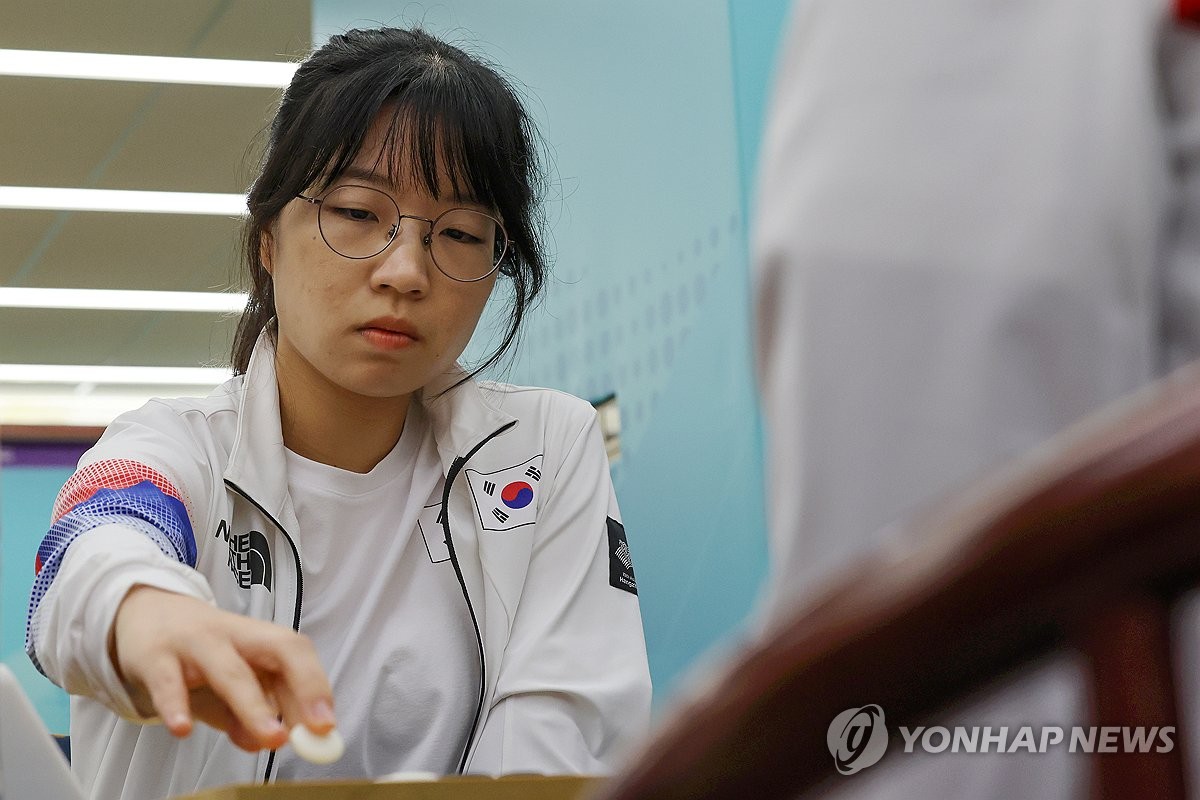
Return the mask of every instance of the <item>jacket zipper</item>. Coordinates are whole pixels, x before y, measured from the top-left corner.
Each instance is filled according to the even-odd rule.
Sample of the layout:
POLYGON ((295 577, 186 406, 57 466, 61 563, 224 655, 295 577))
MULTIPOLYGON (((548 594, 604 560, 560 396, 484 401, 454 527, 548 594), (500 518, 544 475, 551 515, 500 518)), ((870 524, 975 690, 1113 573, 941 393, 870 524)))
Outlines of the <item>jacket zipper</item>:
POLYGON ((463 594, 476 636, 480 669, 480 679, 477 705, 470 730, 456 771, 459 775, 464 772, 473 741, 482 715, 486 685, 484 647, 478 619, 473 606, 459 562, 450 531, 448 506, 451 489, 453 482, 469 459, 491 440, 515 425, 517 421, 513 421, 496 430, 477 444, 464 456, 456 458, 452 463, 447 475, 443 491, 441 521, 450 558, 463 594))
MULTIPOLYGON (((458 774, 463 773, 470 750, 482 713, 486 683, 483 641, 478 621, 461 569, 450 532, 448 506, 450 490, 454 480, 468 460, 492 439, 515 425, 515 420, 498 429, 477 444, 464 456, 455 458, 449 469, 443 492, 442 503, 442 525, 449 554, 469 612, 476 638, 480 669, 480 680, 477 705, 472 724, 457 769, 458 774)), ((299 633, 303 595, 303 570, 298 548, 291 536, 275 517, 232 481, 225 479, 225 484, 250 503, 269 519, 284 536, 292 549, 296 565, 297 577, 297 594, 292 628, 299 633)), ((263 784, 268 783, 272 772, 276 751, 271 751, 264 773, 263 784)))
MULTIPOLYGON (((299 632, 303 595, 303 571, 298 548, 291 536, 276 518, 238 486, 226 478, 224 483, 256 508, 274 524, 291 546, 295 561, 297 578, 297 588, 293 622, 292 626, 295 631, 299 632)), ((273 768, 276 753, 273 749, 270 754, 264 773, 263 784, 269 783, 273 768)))

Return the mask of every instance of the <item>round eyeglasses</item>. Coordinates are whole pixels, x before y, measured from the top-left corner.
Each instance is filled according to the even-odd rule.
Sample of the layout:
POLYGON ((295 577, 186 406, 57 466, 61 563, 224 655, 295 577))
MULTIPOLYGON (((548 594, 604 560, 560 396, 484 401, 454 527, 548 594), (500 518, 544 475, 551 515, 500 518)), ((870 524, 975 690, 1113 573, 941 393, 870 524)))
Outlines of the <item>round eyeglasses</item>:
POLYGON ((499 267, 508 249, 508 238, 501 222, 490 215, 466 208, 449 209, 433 219, 402 213, 390 195, 374 188, 356 185, 342 185, 320 198, 298 194, 298 198, 318 207, 318 227, 324 241, 335 253, 350 259, 367 259, 382 253, 397 236, 402 220, 411 219, 426 223, 429 227, 422 240, 437 268, 449 278, 462 282, 473 282, 485 279, 499 267))

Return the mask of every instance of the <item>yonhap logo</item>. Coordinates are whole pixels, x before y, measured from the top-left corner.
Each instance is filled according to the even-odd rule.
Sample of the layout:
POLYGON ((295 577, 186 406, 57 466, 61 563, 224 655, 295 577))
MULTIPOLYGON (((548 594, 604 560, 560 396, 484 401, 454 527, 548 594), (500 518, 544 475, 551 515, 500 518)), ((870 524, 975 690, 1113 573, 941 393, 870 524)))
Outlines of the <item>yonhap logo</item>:
MULTIPOLYGON (((918 751, 933 755, 982 754, 1048 753, 1056 749, 1074 753, 1169 753, 1175 749, 1176 728, 1172 726, 1057 726, 958 725, 953 727, 937 726, 897 727, 904 744, 900 754, 911 754, 918 751)), ((850 776, 875 764, 883 757, 890 743, 882 707, 872 704, 843 711, 834 718, 827 731, 827 745, 839 774, 850 776)))
POLYGON ((844 775, 851 775, 878 762, 885 753, 889 741, 882 708, 877 705, 867 705, 862 707, 847 709, 834 718, 827 731, 827 744, 838 771, 844 775))

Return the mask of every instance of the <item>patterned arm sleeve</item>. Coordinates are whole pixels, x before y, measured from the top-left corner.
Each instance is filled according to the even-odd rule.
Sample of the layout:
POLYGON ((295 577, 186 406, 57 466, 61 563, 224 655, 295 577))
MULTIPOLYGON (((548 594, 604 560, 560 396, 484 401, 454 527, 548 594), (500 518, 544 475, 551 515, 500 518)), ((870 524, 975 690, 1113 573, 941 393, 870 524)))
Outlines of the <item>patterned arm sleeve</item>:
POLYGON ((190 567, 196 566, 197 551, 185 495, 160 472, 136 461, 125 459, 105 459, 88 464, 75 473, 60 492, 52 514, 52 525, 38 549, 35 566, 36 574, 29 605, 26 633, 26 649, 34 664, 44 672, 36 654, 34 622, 43 599, 57 576, 68 547, 88 531, 114 523, 135 529, 149 538, 166 557, 190 567))

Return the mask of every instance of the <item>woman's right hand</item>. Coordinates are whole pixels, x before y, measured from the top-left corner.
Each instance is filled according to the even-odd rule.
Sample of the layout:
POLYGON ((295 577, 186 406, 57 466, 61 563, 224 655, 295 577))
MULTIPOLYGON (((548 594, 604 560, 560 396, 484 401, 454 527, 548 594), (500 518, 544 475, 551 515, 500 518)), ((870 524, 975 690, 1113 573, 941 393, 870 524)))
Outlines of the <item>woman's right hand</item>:
POLYGON ((191 733, 193 717, 227 733, 236 745, 248 751, 279 748, 287 741, 289 729, 300 722, 319 735, 334 728, 331 687, 310 640, 289 628, 222 610, 189 596, 140 585, 131 589, 119 606, 110 636, 110 655, 140 714, 160 717, 173 736, 182 737, 191 733))

